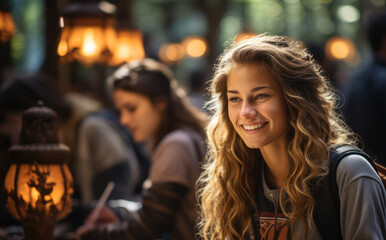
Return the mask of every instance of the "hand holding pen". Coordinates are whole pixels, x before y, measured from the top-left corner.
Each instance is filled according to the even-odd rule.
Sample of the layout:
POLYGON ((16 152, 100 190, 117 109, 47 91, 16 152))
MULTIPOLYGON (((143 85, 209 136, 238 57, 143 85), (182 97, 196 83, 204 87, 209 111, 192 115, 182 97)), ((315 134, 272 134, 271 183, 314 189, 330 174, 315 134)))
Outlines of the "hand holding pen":
POLYGON ((110 194, 114 187, 114 182, 109 182, 98 202, 95 209, 94 209, 85 221, 84 225, 77 230, 76 235, 76 240, 80 240, 82 236, 104 224, 113 223, 118 223, 119 221, 118 217, 114 214, 112 210, 105 206, 105 204, 110 194))

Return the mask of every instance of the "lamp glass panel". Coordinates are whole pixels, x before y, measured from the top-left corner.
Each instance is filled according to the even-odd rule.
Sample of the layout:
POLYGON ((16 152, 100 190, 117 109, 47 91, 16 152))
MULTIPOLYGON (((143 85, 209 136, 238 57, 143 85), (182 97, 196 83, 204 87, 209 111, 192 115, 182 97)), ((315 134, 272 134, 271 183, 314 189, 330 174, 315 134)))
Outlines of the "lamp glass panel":
POLYGON ((59 56, 64 56, 69 53, 70 49, 69 48, 68 41, 67 43, 69 32, 70 32, 70 28, 68 27, 66 27, 62 29, 60 40, 58 45, 57 52, 59 56))
POLYGON ((17 165, 13 163, 10 167, 6 177, 5 186, 8 193, 15 190, 14 182, 15 176, 17 181, 17 191, 16 196, 21 201, 17 203, 13 199, 9 199, 8 203, 11 212, 21 213, 21 218, 27 217, 26 206, 24 205, 30 205, 30 207, 39 209, 47 214, 50 212, 52 205, 55 205, 58 211, 62 211, 65 206, 65 202, 69 197, 72 192, 72 177, 67 165, 51 164, 40 165, 37 170, 36 165, 24 164, 19 165, 19 172, 16 177, 16 174, 17 165), (20 206, 20 202, 21 204, 25 206, 20 206))
POLYGON ((68 44, 70 51, 75 48, 79 48, 80 47, 82 43, 82 39, 84 30, 84 27, 72 27, 68 30, 69 32, 68 40, 68 44))
POLYGON ((77 35, 76 34, 77 42, 81 44, 77 46, 77 50, 75 53, 74 57, 80 61, 87 64, 91 64, 100 60, 100 56, 102 51, 106 45, 104 41, 104 30, 100 27, 78 27, 79 31, 76 31, 77 35), (80 38, 80 41, 77 39, 80 38))
POLYGON ((117 34, 116 35, 116 30, 112 27, 107 27, 105 30, 105 35, 106 45, 108 49, 112 52, 115 46, 116 42, 117 34))
POLYGON ((133 60, 140 59, 144 58, 145 54, 142 41, 142 34, 140 31, 127 29, 117 29, 117 35, 115 47, 113 55, 112 65, 118 65, 124 62, 129 62, 133 60))

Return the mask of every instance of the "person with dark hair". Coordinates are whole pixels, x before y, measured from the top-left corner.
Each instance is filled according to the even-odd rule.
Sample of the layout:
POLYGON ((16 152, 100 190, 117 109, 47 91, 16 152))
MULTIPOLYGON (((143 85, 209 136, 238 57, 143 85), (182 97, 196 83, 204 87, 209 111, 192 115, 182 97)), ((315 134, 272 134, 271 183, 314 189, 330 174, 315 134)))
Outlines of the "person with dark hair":
POLYGON ((386 167, 386 140, 385 136, 386 132, 386 58, 386 9, 384 9, 372 15, 368 24, 367 34, 369 43, 373 53, 373 60, 369 65, 363 68, 353 76, 343 93, 345 98, 344 104, 342 108, 342 112, 347 123, 352 129, 356 133, 361 137, 365 150, 382 165, 386 167))
POLYGON ((18 135, 21 128, 21 120, 24 110, 36 105, 38 100, 43 101, 45 106, 54 109, 57 113, 62 124, 71 116, 72 110, 71 106, 66 102, 61 94, 48 84, 53 81, 50 77, 44 74, 34 74, 20 77, 13 80, 1 89, 0 98, 0 113, 4 116, 2 131, 8 133, 11 138, 13 144, 17 144, 18 135))
POLYGON ((355 137, 336 113, 336 95, 320 67, 301 43, 284 36, 271 36, 267 34, 263 34, 234 44, 220 56, 211 85, 211 95, 210 108, 213 112, 207 131, 209 147, 203 173, 199 180, 199 203, 202 208, 200 221, 198 226, 203 239, 208 240, 264 239, 268 240, 301 239, 305 240, 334 239, 386 239, 386 194, 380 178, 368 159, 358 154, 349 154, 342 158, 334 173, 330 167, 330 157, 336 153, 339 146, 348 144, 353 147, 356 143, 355 137), (337 187, 336 194, 328 188, 330 182, 337 187), (326 206, 323 200, 332 201, 334 205, 326 206), (329 223, 336 221, 333 232, 329 223), (321 217, 324 212, 332 214, 326 217, 321 217), (332 200, 337 195, 338 201, 332 200))
POLYGON ((200 173, 200 162, 204 155, 205 150, 202 144, 204 136, 204 129, 206 121, 206 116, 190 104, 186 96, 178 86, 170 70, 162 64, 154 60, 146 59, 139 61, 134 61, 122 66, 114 72, 108 81, 112 89, 114 104, 120 112, 120 122, 129 129, 134 139, 138 142, 146 142, 152 157, 149 176, 143 185, 142 200, 142 207, 133 212, 122 208, 113 208, 105 207, 100 211, 93 211, 83 226, 77 232, 77 239, 154 239, 191 240, 195 239, 195 222, 198 216, 198 208, 195 196, 195 184, 200 173))

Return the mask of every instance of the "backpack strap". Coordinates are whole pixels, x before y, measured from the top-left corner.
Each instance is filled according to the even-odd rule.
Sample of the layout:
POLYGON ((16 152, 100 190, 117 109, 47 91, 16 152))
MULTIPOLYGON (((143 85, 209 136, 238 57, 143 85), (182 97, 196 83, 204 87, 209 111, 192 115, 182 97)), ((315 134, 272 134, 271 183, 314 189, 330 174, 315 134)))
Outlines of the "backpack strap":
POLYGON ((316 202, 313 217, 316 225, 323 239, 330 240, 339 240, 343 239, 340 226, 340 204, 339 193, 336 178, 336 174, 339 163, 345 157, 351 154, 357 154, 362 156, 376 169, 373 161, 367 154, 357 147, 352 145, 344 145, 330 149, 329 168, 329 174, 320 181, 317 184, 314 190, 314 197, 316 202))

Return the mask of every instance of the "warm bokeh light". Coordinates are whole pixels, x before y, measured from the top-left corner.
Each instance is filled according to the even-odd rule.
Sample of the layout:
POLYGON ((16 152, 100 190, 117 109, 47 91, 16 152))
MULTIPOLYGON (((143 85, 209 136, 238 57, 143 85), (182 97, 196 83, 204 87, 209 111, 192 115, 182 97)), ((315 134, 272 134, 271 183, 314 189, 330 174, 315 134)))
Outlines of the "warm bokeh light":
POLYGON ((330 38, 327 42, 325 48, 325 50, 327 57, 333 60, 339 60, 350 61, 356 54, 356 49, 354 43, 349 39, 342 37, 333 37, 335 38, 330 38))
POLYGON ((0 11, 0 41, 2 42, 6 42, 14 35, 15 31, 15 25, 11 13, 7 11, 0 11))
POLYGON ((112 59, 109 64, 112 65, 117 65, 134 60, 141 59, 145 57, 145 53, 143 45, 143 35, 139 30, 135 29, 125 29, 116 29, 117 33, 114 47, 113 48, 113 55, 112 59))
POLYGON ((170 43, 172 44, 167 44, 163 45, 159 51, 159 56, 162 61, 168 64, 173 64, 178 62, 183 58, 184 54, 184 49, 182 45, 177 43, 170 43))
POLYGON ((206 53, 207 49, 207 44, 206 40, 202 37, 196 36, 192 36, 185 38, 182 44, 185 50, 185 54, 190 57, 197 58, 202 56, 206 53))

